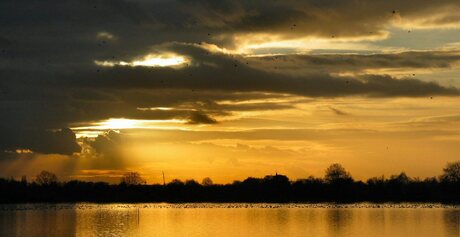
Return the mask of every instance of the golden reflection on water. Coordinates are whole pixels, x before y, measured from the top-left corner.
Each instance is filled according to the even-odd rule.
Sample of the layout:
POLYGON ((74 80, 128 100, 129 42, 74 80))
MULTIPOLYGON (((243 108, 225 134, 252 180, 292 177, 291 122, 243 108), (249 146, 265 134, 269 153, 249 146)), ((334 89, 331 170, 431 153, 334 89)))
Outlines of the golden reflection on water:
POLYGON ((273 236, 364 237, 387 237, 427 236, 446 237, 459 237, 459 223, 460 209, 454 208, 327 208, 264 208, 257 207, 242 208, 145 208, 140 204, 120 208, 119 204, 97 205, 89 204, 91 208, 71 207, 62 208, 58 205, 53 208, 21 210, 0 210, 0 236, 4 237, 15 236, 39 237, 46 236, 77 236, 81 237, 96 236, 166 236, 170 237, 189 236, 206 236, 269 237, 273 236))

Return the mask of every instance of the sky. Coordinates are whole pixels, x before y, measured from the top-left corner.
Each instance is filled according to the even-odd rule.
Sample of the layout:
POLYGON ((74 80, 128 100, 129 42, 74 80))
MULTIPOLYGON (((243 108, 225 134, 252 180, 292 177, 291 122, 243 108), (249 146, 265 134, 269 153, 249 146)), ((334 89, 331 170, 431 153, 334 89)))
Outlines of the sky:
POLYGON ((0 8, 0 176, 18 178, 25 174, 31 179, 42 170, 54 171, 62 181, 75 179, 116 183, 128 171, 137 171, 150 183, 161 183, 163 170, 167 179, 202 179, 209 176, 217 184, 278 173, 285 174, 294 180, 312 175, 320 178, 331 163, 340 163, 358 180, 384 175, 388 176, 405 171, 409 176, 422 178, 440 175, 446 163, 460 160, 460 2, 456 0, 306 0, 302 1, 284 0, 91 0, 29 1, 2 0, 0 8))

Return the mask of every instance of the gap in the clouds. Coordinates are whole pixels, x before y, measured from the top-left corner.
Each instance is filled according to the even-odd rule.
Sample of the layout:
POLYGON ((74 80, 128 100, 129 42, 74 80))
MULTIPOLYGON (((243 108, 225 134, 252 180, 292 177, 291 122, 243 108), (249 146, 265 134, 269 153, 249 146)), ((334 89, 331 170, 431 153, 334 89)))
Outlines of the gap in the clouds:
POLYGON ((374 47, 383 48, 389 51, 399 51, 422 50, 437 50, 448 49, 451 45, 459 42, 460 32, 457 28, 443 28, 439 29, 425 28, 427 29, 412 27, 408 25, 407 26, 393 27, 389 28, 390 36, 387 38, 380 41, 373 42, 371 45, 374 47))

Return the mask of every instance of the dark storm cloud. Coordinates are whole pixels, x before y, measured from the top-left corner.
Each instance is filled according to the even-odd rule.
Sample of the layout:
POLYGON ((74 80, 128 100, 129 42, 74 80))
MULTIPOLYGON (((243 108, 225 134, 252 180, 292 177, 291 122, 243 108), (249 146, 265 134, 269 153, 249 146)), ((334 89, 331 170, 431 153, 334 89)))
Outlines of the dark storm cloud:
MULTIPOLYGON (((88 68, 75 71, 56 71, 51 76, 49 73, 5 72, 5 78, 12 77, 3 81, 12 85, 24 83, 38 86, 49 84, 44 90, 54 90, 53 94, 60 94, 55 90, 62 89, 78 92, 82 90, 96 90, 104 100, 113 101, 120 96, 109 90, 122 90, 183 89, 188 89, 192 92, 215 90, 230 92, 266 92, 295 94, 305 96, 325 96, 330 97, 346 95, 366 94, 381 96, 422 96, 430 94, 457 95, 458 91, 453 88, 446 88, 433 83, 424 82, 414 79, 407 79, 397 80, 388 76, 366 75, 354 78, 333 76, 325 72, 312 70, 300 75, 292 76, 286 75, 281 72, 271 72, 246 64, 244 58, 230 56, 222 54, 208 54, 209 52, 196 45, 177 44, 158 45, 156 50, 170 51, 193 58, 191 65, 183 68, 158 68, 119 66, 102 68, 95 65, 88 68)), ((376 64, 371 61, 378 61, 382 64, 390 60, 369 58, 370 64, 376 64)), ((340 60, 337 60, 338 55, 323 59, 331 62, 336 60, 340 67, 340 60)), ((447 58, 443 64, 447 65, 453 62, 452 58, 447 58)), ((437 60, 431 67, 440 66, 441 62, 437 60)), ((430 62, 426 62, 422 65, 427 66, 430 62)), ((366 62, 365 58, 358 61, 366 62)))
POLYGON ((415 20, 423 20, 428 25, 460 23, 457 15, 460 5, 456 0, 422 1, 411 0, 407 1, 385 0, 372 1, 368 0, 350 1, 332 0, 288 1, 241 1, 227 0, 219 1, 207 0, 193 1, 171 0, 147 1, 98 0, 73 1, 69 0, 55 1, 25 1, 5 0, 0 3, 0 14, 2 18, 0 25, 0 32, 2 36, 1 44, 8 53, 10 59, 19 63, 25 61, 32 66, 39 67, 50 64, 55 67, 64 62, 74 67, 91 63, 87 59, 105 57, 128 58, 143 52, 148 46, 165 42, 207 42, 222 46, 234 44, 233 39, 235 35, 244 35, 250 33, 278 34, 284 37, 304 37, 308 36, 335 37, 353 37, 379 35, 390 22, 398 19, 415 20), (107 32, 113 35, 113 39, 95 37, 102 32, 107 32))
POLYGON ((122 135, 114 131, 108 131, 107 133, 100 135, 98 135, 94 141, 90 141, 88 142, 89 144, 96 152, 104 154, 119 153, 115 151, 118 146, 119 148, 119 146, 123 139, 122 135))
POLYGON ((82 71, 83 75, 62 75, 70 80, 64 82, 78 86, 105 89, 103 88, 121 89, 119 88, 132 89, 146 88, 155 89, 165 89, 169 88, 199 90, 213 90, 247 92, 257 91, 261 92, 284 93, 306 96, 316 96, 331 97, 347 95, 398 96, 425 96, 430 94, 447 95, 458 95, 458 90, 454 88, 446 88, 431 82, 424 82, 414 79, 395 79, 389 76, 381 75, 365 75, 357 77, 337 77, 321 71, 308 71, 301 75, 290 76, 279 72, 269 72, 263 69, 251 66, 245 63, 244 58, 231 57, 223 54, 208 55, 204 49, 189 45, 175 44, 166 48, 177 53, 191 57, 194 65, 180 69, 168 68, 126 67, 121 66, 103 69, 98 73, 82 71))
POLYGON ((5 129, 1 131, 2 135, 0 145, 0 150, 13 152, 17 150, 30 150, 34 152, 46 154, 61 154, 70 155, 77 152, 80 152, 81 148, 77 143, 75 135, 70 129, 62 129, 58 131, 48 131, 37 129, 24 129, 19 128, 15 129, 5 129))
POLYGON ((88 155, 94 157, 103 157, 103 159, 91 159, 91 167, 96 168, 101 168, 106 169, 110 168, 117 169, 124 168, 125 163, 123 153, 121 149, 126 142, 126 136, 111 130, 97 136, 93 141, 87 138, 82 139, 83 145, 85 147, 89 147, 85 155, 88 155))
MULTIPOLYGON (((282 72, 270 72, 258 67, 246 64, 244 58, 232 57, 222 54, 210 54, 205 50, 193 45, 179 44, 169 44, 156 47, 162 50, 172 51, 192 58, 191 66, 181 68, 165 68, 125 67, 121 66, 104 68, 95 65, 75 71, 57 70, 51 72, 7 70, 0 71, 2 90, 1 116, 17 126, 42 127, 51 128, 68 126, 69 123, 100 120, 112 117, 120 117, 144 119, 164 119, 182 117, 189 112, 182 110, 163 111, 159 110, 141 110, 137 108, 164 107, 179 107, 189 105, 188 110, 201 109, 214 114, 224 114, 233 110, 250 110, 250 105, 220 105, 215 103, 216 100, 241 100, 260 97, 260 93, 270 93, 264 98, 276 97, 280 94, 286 94, 316 97, 333 97, 350 95, 397 96, 458 95, 458 90, 454 88, 446 88, 431 82, 424 82, 414 79, 395 79, 389 76, 375 75, 364 75, 356 77, 337 77, 321 71, 317 72, 313 71, 298 75, 287 75, 282 72)), ((451 64, 452 60, 448 57, 443 64, 437 60, 432 67, 451 64)), ((332 54, 331 59, 323 55, 324 60, 332 63, 338 57, 332 54)), ((289 108, 289 104, 278 104, 272 108, 289 108)), ((366 60, 360 58, 356 64, 365 64, 366 60)), ((258 104, 260 108, 270 106, 258 104)))
POLYGON ((333 54, 311 55, 283 55, 259 57, 251 57, 248 61, 259 68, 273 69, 274 65, 280 71, 284 70, 288 71, 304 73, 307 71, 326 72, 357 72, 368 69, 399 69, 410 68, 414 69, 437 68, 450 68, 460 60, 460 52, 454 51, 425 51, 423 52, 406 52, 389 54, 369 54, 365 55, 349 54, 333 54))
POLYGON ((97 0, 27 1, 5 0, 0 2, 0 128, 2 132, 0 146, 1 150, 29 149, 35 152, 69 154, 80 151, 73 134, 68 128, 55 133, 49 130, 69 126, 74 123, 95 121, 115 117, 149 119, 188 118, 196 123, 211 123, 213 116, 244 110, 290 108, 290 104, 221 105, 214 102, 218 100, 240 101, 245 99, 282 97, 286 94, 316 97, 332 97, 352 95, 375 96, 403 96, 458 95, 458 90, 413 79, 397 80, 389 76, 370 75, 355 77, 339 77, 329 74, 336 71, 325 64, 358 70, 363 64, 375 69, 381 66, 399 67, 393 57, 399 58, 401 64, 413 67, 444 67, 455 59, 442 56, 409 55, 358 57, 340 61, 336 56, 301 57, 292 59, 301 65, 316 65, 317 69, 297 75, 287 75, 282 72, 270 72, 241 57, 209 52, 197 46, 201 42, 213 43, 221 47, 235 46, 235 37, 252 33, 274 34, 283 37, 355 37, 379 35, 389 22, 399 17, 409 20, 441 14, 436 20, 427 20, 426 24, 455 24, 459 19, 451 16, 459 10, 458 1, 398 1, 394 0, 364 1, 315 0, 309 1, 215 1, 207 0, 193 1, 169 0, 147 1, 97 0), (165 68, 125 67, 102 68, 95 65, 93 60, 110 61, 128 61, 146 54, 165 51, 188 56, 193 60, 187 68, 165 68), (194 104, 198 106, 184 110, 160 111, 139 109, 159 106, 176 108, 194 104), (203 114, 192 116, 199 109, 203 114))

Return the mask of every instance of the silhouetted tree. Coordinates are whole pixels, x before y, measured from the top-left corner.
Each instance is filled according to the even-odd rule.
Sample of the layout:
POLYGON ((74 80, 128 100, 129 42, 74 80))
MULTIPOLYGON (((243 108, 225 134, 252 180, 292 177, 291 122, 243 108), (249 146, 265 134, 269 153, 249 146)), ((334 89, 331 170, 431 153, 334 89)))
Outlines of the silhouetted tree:
POLYGON ((385 183, 385 179, 384 176, 379 176, 381 177, 374 177, 370 178, 365 182, 369 185, 375 186, 379 185, 383 185, 385 183))
POLYGON ((141 185, 146 184, 146 180, 142 178, 140 174, 137 172, 129 172, 125 174, 124 174, 121 180, 120 184, 128 185, 141 185))
POLYGON ((36 176, 36 180, 35 180, 37 184, 45 186, 48 185, 52 185, 57 183, 58 181, 58 180, 57 176, 53 173, 46 171, 41 171, 41 173, 36 176))
POLYGON ((185 185, 188 186, 200 186, 200 184, 196 181, 192 179, 188 180, 186 180, 185 185))
POLYGON ((317 178, 313 176, 310 175, 307 179, 299 179, 298 181, 303 183, 306 184, 323 184, 323 179, 319 178, 317 178))
POLYGON ((395 183, 401 185, 406 185, 410 183, 411 179, 407 176, 405 172, 402 172, 398 175, 392 175, 390 178, 390 183, 395 183))
POLYGON ((346 171, 343 167, 343 166, 337 163, 333 164, 326 169, 325 180, 328 183, 337 183, 348 182, 353 181, 352 177, 349 172, 346 171))
POLYGON ((443 174, 441 177, 441 181, 449 183, 460 183, 460 161, 456 161, 458 162, 448 163, 446 166, 443 170, 444 173, 443 174))
POLYGON ((182 180, 176 179, 174 179, 166 185, 171 186, 184 186, 184 182, 180 181, 182 180))
POLYGON ((290 182, 288 177, 284 175, 281 175, 277 174, 273 176, 272 175, 268 175, 264 177, 264 183, 274 187, 283 187, 290 186, 290 182))
POLYGON ((21 178, 21 183, 23 184, 27 184, 28 183, 27 180, 27 176, 23 175, 21 178))
POLYGON ((211 186, 213 185, 213 181, 210 179, 212 178, 206 177, 202 180, 201 184, 204 186, 211 186))
POLYGON ((460 182, 458 182, 459 166, 458 162, 448 164, 444 170, 441 183, 435 177, 423 179, 409 177, 403 172, 386 180, 383 176, 369 179, 366 183, 359 181, 353 181, 352 177, 341 165, 335 164, 328 168, 325 175, 326 181, 320 178, 310 177, 292 182, 284 175, 269 175, 262 178, 250 177, 241 182, 237 180, 231 184, 219 185, 214 185, 206 178, 201 186, 196 180, 187 180, 185 183, 177 179, 173 180, 165 186, 157 184, 147 185, 137 172, 126 173, 121 182, 126 185, 116 185, 99 182, 88 182, 75 180, 57 184, 57 178, 54 174, 44 171, 37 175, 36 183, 27 184, 24 177, 23 182, 10 178, 0 178, 0 203, 55 202, 363 202, 367 201, 380 202, 429 202, 460 203, 460 182))

